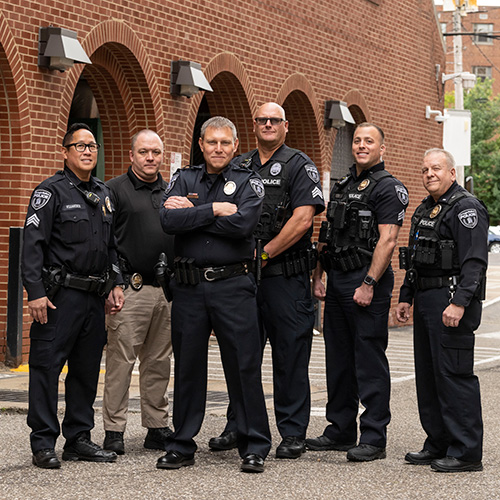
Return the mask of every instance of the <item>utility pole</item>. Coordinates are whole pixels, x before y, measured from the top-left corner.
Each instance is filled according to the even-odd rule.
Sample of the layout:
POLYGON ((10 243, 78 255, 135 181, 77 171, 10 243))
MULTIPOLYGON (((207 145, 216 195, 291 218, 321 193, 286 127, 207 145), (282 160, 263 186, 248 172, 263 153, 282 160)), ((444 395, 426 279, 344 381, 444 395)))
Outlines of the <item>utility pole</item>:
MULTIPOLYGON (((462 77, 459 75, 463 72, 462 53, 462 36, 457 34, 453 37, 454 47, 454 73, 458 75, 458 76, 454 78, 455 102, 455 109, 460 110, 464 110, 463 95, 463 90, 462 77)), ((461 11, 460 6, 457 6, 453 13, 453 33, 461 33, 461 11)))

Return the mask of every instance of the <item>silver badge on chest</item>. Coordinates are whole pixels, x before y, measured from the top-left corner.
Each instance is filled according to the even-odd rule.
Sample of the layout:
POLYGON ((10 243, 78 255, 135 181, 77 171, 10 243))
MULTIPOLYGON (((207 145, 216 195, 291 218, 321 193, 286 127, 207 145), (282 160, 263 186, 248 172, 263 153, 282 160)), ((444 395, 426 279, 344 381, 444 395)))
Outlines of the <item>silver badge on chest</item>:
POLYGON ((281 164, 279 163, 275 163, 271 166, 270 171, 270 175, 275 176, 276 176, 281 172, 282 168, 281 164))
POLYGON ((224 193, 225 194, 229 196, 233 194, 236 190, 236 183, 233 181, 227 181, 225 184, 223 189, 224 193))

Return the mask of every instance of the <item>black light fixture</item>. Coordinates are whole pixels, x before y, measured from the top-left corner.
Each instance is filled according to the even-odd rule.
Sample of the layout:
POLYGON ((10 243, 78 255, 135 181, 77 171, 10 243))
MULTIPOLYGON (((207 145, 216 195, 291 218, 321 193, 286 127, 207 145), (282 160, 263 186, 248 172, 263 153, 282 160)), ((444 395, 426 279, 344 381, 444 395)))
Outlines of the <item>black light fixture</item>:
POLYGON ((49 26, 49 27, 39 27, 39 47, 38 66, 62 72, 72 67, 74 63, 92 64, 89 58, 80 44, 77 39, 77 33, 71 30, 49 26))
POLYGON ((333 127, 338 129, 345 126, 346 122, 347 123, 355 124, 355 121, 351 114, 347 105, 345 102, 337 100, 330 100, 325 102, 324 128, 331 128, 333 127))
POLYGON ((201 69, 201 64, 190 61, 179 60, 177 61, 171 61, 171 78, 170 91, 171 95, 182 96, 190 98, 201 90, 209 91, 212 92, 213 90, 203 73, 201 69))

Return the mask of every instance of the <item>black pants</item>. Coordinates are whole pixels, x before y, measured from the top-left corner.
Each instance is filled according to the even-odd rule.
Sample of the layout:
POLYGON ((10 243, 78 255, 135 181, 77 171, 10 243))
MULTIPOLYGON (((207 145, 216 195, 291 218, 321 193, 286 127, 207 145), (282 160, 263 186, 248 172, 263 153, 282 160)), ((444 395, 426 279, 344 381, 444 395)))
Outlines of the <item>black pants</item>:
POLYGON ((207 384, 208 341, 212 328, 218 340, 230 400, 235 407, 240 457, 253 453, 266 457, 270 449, 271 439, 261 379, 261 354, 256 299, 256 285, 252 275, 244 275, 212 282, 202 282, 194 286, 172 284, 173 301, 172 308, 172 340, 175 363, 173 422, 175 431, 166 445, 166 450, 176 450, 185 454, 193 454, 197 448, 194 438, 200 430, 205 412, 207 384))
POLYGON ((48 309, 48 323, 43 325, 33 321, 30 332, 31 340, 29 362, 29 397, 28 424, 31 428, 31 446, 34 453, 45 448, 54 448, 56 440, 60 433, 60 428, 57 416, 58 390, 59 376, 67 360, 68 371, 65 381, 65 392, 66 410, 61 429, 68 445, 81 433, 86 433, 90 438, 90 432, 94 425, 94 414, 93 405, 96 396, 102 351, 106 341, 104 299, 95 294, 64 288, 58 292, 53 301, 57 309, 48 309))
POLYGON ((414 349, 417 393, 420 419, 427 436, 424 448, 434 453, 446 455, 467 461, 480 461, 482 457, 483 425, 481 412, 480 391, 478 378, 473 374, 474 354, 474 331, 479 327, 481 316, 481 302, 475 298, 467 308, 457 328, 445 327, 442 322, 442 313, 449 303, 449 294, 447 288, 416 291, 414 309, 414 349))
POLYGON ((365 409, 360 417, 360 443, 382 447, 386 447, 386 429, 390 419, 390 378, 388 362, 385 352, 388 344, 388 317, 394 280, 392 270, 388 269, 375 288, 373 300, 368 307, 358 306, 353 300, 354 290, 361 285, 367 270, 365 268, 345 273, 338 271, 330 271, 328 279, 324 321, 324 337, 326 349, 326 361, 328 400, 326 410, 326 417, 330 424, 323 433, 328 437, 340 443, 354 443, 357 439, 357 419, 360 401, 365 409))
MULTIPOLYGON (((302 274, 288 278, 281 276, 265 278, 261 281, 257 296, 262 334, 262 352, 268 338, 272 348, 274 403, 277 426, 281 437, 292 436, 305 438, 310 416, 310 388, 308 370, 311 351, 314 321, 314 308, 311 296, 310 278, 307 272, 302 274)), ((231 405, 228 409, 228 420, 225 431, 235 431, 234 414, 231 405)))

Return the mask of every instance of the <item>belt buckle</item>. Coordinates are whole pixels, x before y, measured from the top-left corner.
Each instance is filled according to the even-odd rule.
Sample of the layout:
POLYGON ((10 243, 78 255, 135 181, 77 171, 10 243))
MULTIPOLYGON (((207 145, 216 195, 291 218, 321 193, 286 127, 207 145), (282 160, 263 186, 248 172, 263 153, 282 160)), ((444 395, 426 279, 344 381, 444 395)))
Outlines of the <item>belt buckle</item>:
POLYGON ((211 278, 208 275, 208 273, 215 273, 224 271, 225 267, 221 266, 222 267, 210 267, 205 269, 203 273, 203 275, 205 280, 211 282, 220 279, 215 276, 211 278))
POLYGON ((215 277, 211 278, 208 275, 208 273, 215 273, 215 268, 213 267, 209 267, 204 270, 203 275, 205 280, 211 282, 215 280, 215 277))

